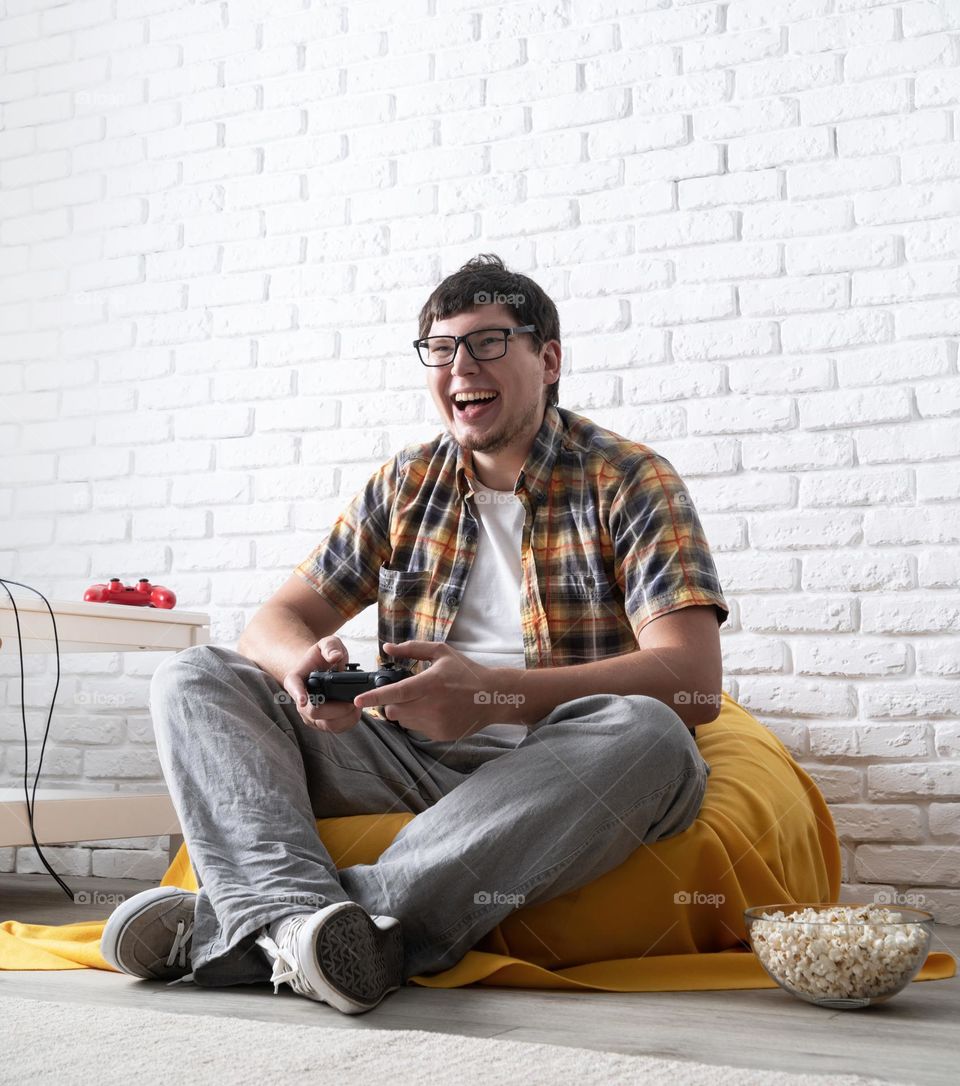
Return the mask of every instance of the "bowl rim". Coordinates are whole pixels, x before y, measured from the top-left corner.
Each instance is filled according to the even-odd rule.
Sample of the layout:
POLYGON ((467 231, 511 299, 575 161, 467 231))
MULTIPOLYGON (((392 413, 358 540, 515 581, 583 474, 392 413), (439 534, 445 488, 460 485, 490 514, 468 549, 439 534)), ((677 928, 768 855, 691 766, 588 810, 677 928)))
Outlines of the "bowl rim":
POLYGON ((743 910, 745 922, 758 921, 777 924, 799 924, 863 926, 891 926, 922 923, 935 923, 935 917, 931 912, 911 906, 887 905, 875 902, 824 902, 796 903, 791 902, 767 905, 757 905, 748 907, 743 910), (783 918, 764 918, 759 913, 782 911, 786 913, 800 911, 810 908, 826 911, 830 908, 846 907, 854 909, 866 907, 881 909, 886 908, 896 912, 912 914, 899 920, 891 920, 873 919, 866 917, 843 920, 799 920, 787 916, 783 918))

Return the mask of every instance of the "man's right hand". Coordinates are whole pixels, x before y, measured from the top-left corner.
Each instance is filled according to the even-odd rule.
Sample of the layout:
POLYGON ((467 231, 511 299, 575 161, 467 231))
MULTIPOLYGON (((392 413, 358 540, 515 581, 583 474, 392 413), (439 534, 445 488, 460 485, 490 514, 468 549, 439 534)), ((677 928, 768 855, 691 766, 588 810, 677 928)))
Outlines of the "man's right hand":
POLYGON ((353 705, 352 701, 344 702, 329 700, 319 705, 310 704, 305 682, 310 673, 315 670, 344 670, 348 662, 348 654, 340 638, 334 635, 323 638, 310 648, 284 677, 282 685, 286 692, 292 697, 305 724, 315 729, 339 733, 354 728, 361 718, 361 709, 353 705))

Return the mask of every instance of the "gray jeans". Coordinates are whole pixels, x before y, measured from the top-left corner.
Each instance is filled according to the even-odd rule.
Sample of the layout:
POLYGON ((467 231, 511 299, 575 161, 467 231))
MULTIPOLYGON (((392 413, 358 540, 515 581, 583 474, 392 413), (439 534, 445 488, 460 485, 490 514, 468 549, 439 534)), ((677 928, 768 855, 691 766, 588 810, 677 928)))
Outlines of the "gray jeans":
POLYGON ((414 739, 404 729, 365 714, 353 729, 336 735, 307 727, 277 681, 251 661, 227 647, 197 646, 167 658, 154 673, 150 702, 160 760, 199 884, 192 948, 194 982, 208 987, 268 981, 271 967, 254 941, 261 928, 283 915, 311 912, 331 902, 354 900, 370 912, 400 919, 405 943, 405 977, 448 969, 512 911, 579 888, 625 861, 636 849, 687 830, 700 809, 710 770, 682 719, 661 701, 646 696, 590 695, 557 706, 520 740, 476 735, 454 742, 414 739), (316 818, 400 811, 416 813, 374 864, 358 864, 338 871, 316 831, 316 818))

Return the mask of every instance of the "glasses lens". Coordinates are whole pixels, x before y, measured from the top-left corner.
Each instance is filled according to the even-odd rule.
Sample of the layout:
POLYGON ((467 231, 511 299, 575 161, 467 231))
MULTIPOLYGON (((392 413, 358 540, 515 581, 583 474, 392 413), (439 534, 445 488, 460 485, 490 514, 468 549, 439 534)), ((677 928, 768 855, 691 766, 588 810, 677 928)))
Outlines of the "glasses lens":
POLYGON ((499 358, 505 354, 507 333, 502 330, 480 330, 468 336, 467 341, 470 351, 476 358, 484 360, 499 358))
POLYGON ((453 337, 439 336, 441 337, 430 337, 422 341, 418 348, 421 359, 426 365, 439 366, 448 364, 451 360, 455 344, 453 337))

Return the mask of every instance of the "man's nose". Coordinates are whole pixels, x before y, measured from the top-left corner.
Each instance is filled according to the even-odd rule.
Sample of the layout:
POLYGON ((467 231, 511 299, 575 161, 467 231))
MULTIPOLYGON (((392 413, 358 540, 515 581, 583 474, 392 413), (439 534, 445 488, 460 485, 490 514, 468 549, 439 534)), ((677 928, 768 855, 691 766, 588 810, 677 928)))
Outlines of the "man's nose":
POLYGON ((466 346, 465 342, 462 341, 457 344, 450 367, 450 372, 456 374, 476 372, 478 368, 478 363, 470 354, 466 346))

